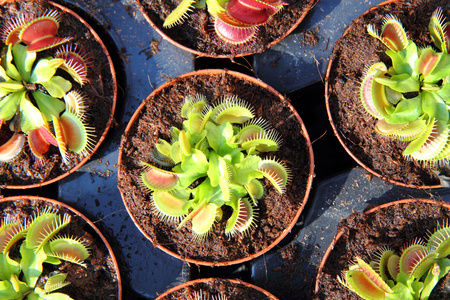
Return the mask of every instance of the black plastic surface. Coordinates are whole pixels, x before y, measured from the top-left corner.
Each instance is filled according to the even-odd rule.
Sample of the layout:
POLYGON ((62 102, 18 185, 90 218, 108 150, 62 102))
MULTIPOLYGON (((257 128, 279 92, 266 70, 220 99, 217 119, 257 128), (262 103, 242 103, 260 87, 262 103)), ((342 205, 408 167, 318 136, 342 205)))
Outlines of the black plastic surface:
POLYGON ((381 1, 324 0, 317 3, 303 25, 283 42, 264 53, 233 61, 196 58, 161 39, 145 20, 134 0, 67 0, 75 11, 87 19, 106 41, 117 70, 120 88, 115 123, 107 138, 92 160, 66 179, 41 189, 25 190, 2 190, 2 195, 33 194, 57 199, 72 206, 89 217, 102 231, 110 242, 120 264, 124 288, 124 299, 154 299, 158 294, 179 283, 192 279, 216 276, 242 279, 262 287, 282 299, 309 299, 317 265, 328 245, 336 233, 335 225, 354 210, 361 211, 369 204, 377 204, 408 197, 442 198, 448 200, 449 189, 428 191, 395 187, 368 175, 348 156, 332 133, 325 110, 323 85, 319 80, 324 76, 329 54, 335 41, 343 32, 352 19, 381 1), (316 164, 313 191, 306 207, 293 231, 270 253, 254 261, 226 268, 213 268, 190 266, 154 248, 135 226, 126 211, 117 188, 117 158, 121 134, 136 108, 153 90, 168 79, 196 69, 227 68, 257 76, 288 96, 304 121, 313 143, 316 164), (295 272, 287 274, 283 272, 283 266, 290 262, 282 257, 283 247, 296 247, 295 272), (317 29, 318 42, 316 46, 302 45, 302 32, 317 29))

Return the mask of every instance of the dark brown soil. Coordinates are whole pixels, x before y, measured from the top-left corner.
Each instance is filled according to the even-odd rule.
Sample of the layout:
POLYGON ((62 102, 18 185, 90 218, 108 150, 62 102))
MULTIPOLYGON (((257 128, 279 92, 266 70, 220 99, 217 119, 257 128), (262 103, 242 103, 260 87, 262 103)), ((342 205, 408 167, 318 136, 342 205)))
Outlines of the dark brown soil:
POLYGON ((225 55, 234 56, 242 54, 260 53, 267 49, 271 43, 284 36, 295 24, 299 19, 304 17, 309 10, 314 0, 283 0, 288 4, 279 12, 266 24, 259 27, 259 31, 254 42, 246 46, 235 46, 224 49, 220 40, 216 36, 213 25, 213 18, 208 14, 206 9, 196 9, 189 13, 189 17, 183 24, 168 29, 161 27, 167 15, 182 1, 178 0, 139 0, 145 12, 157 27, 173 40, 186 47, 206 54, 210 56, 225 55))
MULTIPOLYGON (((341 222, 338 227, 339 231, 344 230, 343 234, 336 244, 324 267, 323 272, 319 273, 320 290, 314 299, 361 299, 357 295, 350 291, 339 283, 336 278, 346 269, 356 256, 366 258, 382 247, 388 247, 400 254, 402 247, 416 238, 427 239, 428 233, 437 227, 437 222, 442 225, 450 216, 450 209, 439 204, 421 203, 415 203, 401 204, 389 207, 370 214, 356 213, 341 222)), ((450 295, 450 289, 449 274, 438 283, 429 299, 448 299, 450 295)))
POLYGON ((145 100, 146 104, 130 131, 123 136, 120 150, 124 160, 119 165, 119 186, 126 206, 145 233, 149 235, 154 243, 164 246, 182 257, 212 262, 229 261, 249 256, 266 248, 283 232, 292 221, 297 211, 305 206, 304 198, 310 171, 308 150, 304 134, 287 101, 281 102, 278 97, 264 89, 251 83, 240 80, 225 71, 219 75, 209 76, 201 75, 181 80, 166 88, 160 94, 145 100), (265 198, 258 202, 259 218, 254 229, 246 236, 226 237, 224 231, 226 219, 218 223, 206 241, 194 242, 195 237, 190 228, 190 223, 179 230, 176 229, 178 225, 164 222, 152 213, 150 203, 151 195, 139 182, 141 170, 140 161, 150 162, 150 153, 155 142, 160 138, 169 139, 171 125, 180 128, 182 120, 179 114, 184 97, 188 94, 204 94, 210 102, 226 95, 236 95, 255 106, 255 115, 267 119, 283 137, 284 142, 280 150, 272 154, 285 162, 291 170, 293 179, 284 195, 279 195, 267 181, 265 198))
POLYGON ((42 210, 47 207, 58 210, 58 213, 62 214, 67 213, 71 215, 71 222, 57 234, 61 236, 67 235, 80 238, 89 245, 90 255, 85 261, 87 268, 74 264, 68 262, 64 262, 57 266, 45 263, 42 278, 55 271, 68 274, 66 280, 71 283, 68 286, 58 290, 58 292, 64 293, 78 300, 105 299, 118 299, 118 286, 117 271, 114 266, 114 262, 101 238, 97 234, 93 228, 80 217, 69 210, 47 201, 42 200, 28 199, 24 196, 23 200, 0 202, 0 220, 9 215, 13 216, 14 220, 29 220, 37 210, 42 210))
MULTIPOLYGON (((100 45, 95 40, 87 28, 74 17, 66 13, 62 13, 60 27, 58 31, 58 36, 68 36, 73 37, 73 42, 80 44, 93 59, 94 63, 88 72, 89 83, 81 86, 72 80, 73 89, 81 91, 86 97, 89 115, 86 120, 89 126, 95 128, 93 140, 95 146, 111 121, 111 110, 114 98, 112 76, 107 57, 100 45)), ((31 154, 27 145, 16 160, 7 164, 0 164, 0 185, 25 185, 44 182, 62 175, 79 164, 86 156, 69 152, 70 165, 65 165, 62 161, 61 156, 57 147, 51 146, 49 151, 45 156, 43 164, 39 165, 31 154)), ((0 23, 10 16, 16 16, 20 11, 33 12, 41 12, 47 8, 55 8, 48 5, 47 0, 25 1, 0 6, 0 23)), ((0 132, 0 145, 6 142, 11 135, 7 125, 3 125, 0 132)), ((41 52, 38 57, 46 54, 41 52)))
POLYGON ((407 143, 381 136, 374 131, 376 120, 368 115, 360 103, 359 94, 359 88, 364 69, 375 62, 382 61, 389 66, 391 61, 384 53, 386 47, 376 39, 368 35, 365 25, 372 24, 380 30, 384 16, 390 13, 395 15, 400 19, 410 38, 419 46, 424 46, 433 44, 428 31, 428 24, 432 13, 437 7, 441 6, 448 20, 450 16, 450 2, 446 0, 414 0, 412 1, 398 1, 375 10, 353 21, 347 34, 338 40, 335 45, 332 56, 333 61, 329 81, 328 79, 330 96, 329 103, 332 118, 341 138, 353 154, 367 166, 384 177, 396 181, 417 186, 440 184, 439 179, 433 172, 431 167, 418 162, 406 160, 401 154, 407 143))
POLYGON ((178 290, 158 300, 195 300, 201 298, 195 298, 194 295, 202 293, 204 297, 200 299, 222 299, 219 295, 225 295, 226 299, 241 300, 276 300, 276 297, 271 297, 255 289, 240 283, 231 282, 225 279, 213 279, 210 281, 197 283, 178 290))

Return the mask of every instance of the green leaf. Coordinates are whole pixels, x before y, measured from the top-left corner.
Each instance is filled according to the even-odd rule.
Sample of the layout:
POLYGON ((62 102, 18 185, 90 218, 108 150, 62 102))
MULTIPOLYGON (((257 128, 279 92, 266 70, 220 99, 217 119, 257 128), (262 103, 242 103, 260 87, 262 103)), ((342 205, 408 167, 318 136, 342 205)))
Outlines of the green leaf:
POLYGON ((61 98, 72 88, 72 84, 70 82, 63 78, 59 76, 55 76, 50 79, 50 80, 44 82, 40 82, 38 83, 42 84, 51 96, 57 98, 61 98))
POLYGON ((52 293, 48 294, 40 295, 41 299, 48 300, 72 300, 74 299, 65 294, 61 293, 52 293))
MULTIPOLYGON (((21 75, 21 77, 25 82, 29 83, 30 81, 32 67, 36 59, 36 53, 34 52, 28 52, 27 50, 27 46, 24 46, 20 44, 17 44, 13 47, 12 52, 14 56, 14 61, 16 66, 18 70, 21 75)), ((18 80, 22 80, 20 79, 15 79, 18 80)))
POLYGON ((35 287, 37 281, 43 270, 43 263, 47 257, 43 248, 42 248, 36 252, 32 249, 26 247, 26 243, 22 243, 21 248, 20 246, 20 251, 22 258, 20 262, 24 276, 25 281, 29 287, 35 287))
POLYGON ((12 274, 14 274, 18 276, 20 273, 20 268, 19 263, 14 260, 10 258, 8 253, 0 253, 0 280, 8 280, 10 279, 12 274))
POLYGON ((374 79, 381 84, 388 86, 392 89, 396 91, 401 93, 412 92, 418 92, 420 89, 420 85, 419 81, 411 77, 410 75, 406 74, 402 74, 398 75, 395 75, 390 78, 382 78, 378 77, 374 79))
POLYGON ((228 1, 224 0, 206 0, 206 3, 208 11, 212 16, 217 17, 219 13, 225 12, 225 8, 228 1))
POLYGON ((235 166, 237 176, 236 177, 235 181, 241 185, 245 185, 249 183, 254 179, 259 178, 263 178, 263 176, 259 170, 258 170, 261 159, 259 156, 251 155, 246 157, 240 163, 235 166))
POLYGON ((413 77, 417 77, 414 71, 415 63, 418 58, 417 46, 413 41, 409 41, 405 49, 401 50, 402 51, 396 52, 391 50, 387 50, 386 53, 392 60, 392 67, 395 71, 395 74, 407 74, 413 77))
POLYGON ((3 66, 0 65, 0 77, 2 80, 3 81, 12 81, 12 80, 6 73, 5 68, 4 70, 3 66))
POLYGON ((22 297, 22 293, 15 290, 13 286, 9 280, 3 280, 5 281, 0 281, 0 299, 21 299, 22 297))
POLYGON ((437 82, 445 77, 450 75, 450 54, 446 53, 442 53, 442 56, 441 56, 439 61, 436 66, 431 73, 424 77, 424 82, 437 82))
POLYGON ((209 165, 208 161, 204 153, 199 150, 195 149, 192 149, 192 155, 186 156, 184 156, 181 163, 181 167, 184 173, 195 174, 204 174, 206 177, 206 172, 208 171, 209 165))
MULTIPOLYGON (((224 156, 220 152, 221 146, 226 144, 228 140, 233 137, 233 129, 231 123, 227 122, 217 126, 211 122, 207 122, 205 127, 207 131, 206 137, 211 148, 215 150, 219 155, 224 156)), ((224 151, 223 147, 221 151, 224 151)))
POLYGON ((423 113, 422 108, 422 99, 419 97, 409 99, 405 99, 399 102, 394 111, 389 118, 385 119, 387 123, 392 124, 399 124, 416 121, 423 113))
POLYGON ((16 93, 12 93, 4 98, 4 99, 0 100, 0 120, 5 120, 5 121, 9 120, 13 117, 17 110, 22 98, 24 97, 25 93, 25 91, 24 91, 16 93))
POLYGON ((450 104, 450 83, 447 84, 443 85, 442 85, 438 91, 435 93, 437 94, 447 103, 445 104, 450 104))
POLYGON ((29 99, 27 99, 26 94, 24 94, 20 101, 20 110, 22 117, 20 120, 20 126, 22 131, 26 133, 27 132, 38 128, 44 126, 45 123, 44 118, 39 109, 34 106, 29 99))
POLYGON ((18 92, 24 90, 25 90, 25 88, 23 84, 19 82, 13 81, 8 81, 4 82, 1 82, 0 85, 0 90, 1 90, 5 93, 14 92, 18 92))
MULTIPOLYGON (((13 62, 12 46, 10 44, 7 50, 5 60, 3 61, 5 66, 6 72, 8 76, 16 81, 22 81, 22 77, 13 62)), ((17 58, 14 54, 16 64, 19 63, 20 65, 22 57, 18 53, 17 58)), ((19 48, 24 46, 20 45, 19 45, 18 49, 21 49, 19 48)))
POLYGON ((391 294, 387 294, 385 299, 388 300, 400 300, 398 299, 405 300, 413 300, 415 299, 412 294, 410 290, 407 286, 402 283, 397 283, 396 285, 392 287, 393 293, 391 294))
POLYGON ((56 71, 65 61, 64 59, 50 58, 43 58, 38 61, 31 74, 30 81, 32 83, 41 83, 48 81, 53 77, 56 72, 56 71))
POLYGON ((432 92, 422 92, 422 108, 424 112, 430 116, 430 118, 434 118, 440 121, 447 123, 449 119, 449 113, 446 105, 444 101, 436 94, 432 92))
POLYGON ((56 117, 59 117, 62 111, 64 111, 65 107, 65 103, 64 102, 60 100, 43 93, 39 91, 33 91, 32 94, 36 102, 39 109, 49 123, 52 119, 52 115, 56 117))

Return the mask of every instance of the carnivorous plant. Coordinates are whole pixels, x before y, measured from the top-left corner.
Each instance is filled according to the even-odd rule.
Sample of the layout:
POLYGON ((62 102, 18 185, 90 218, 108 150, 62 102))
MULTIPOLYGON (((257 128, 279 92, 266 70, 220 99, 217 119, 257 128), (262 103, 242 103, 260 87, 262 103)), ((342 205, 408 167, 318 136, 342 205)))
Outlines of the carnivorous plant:
POLYGON ((31 14, 22 14, 16 18, 7 20, 1 29, 1 38, 5 45, 1 54, 0 75, 0 126, 8 126, 12 133, 10 139, 0 147, 0 162, 8 162, 13 160, 21 153, 26 141, 32 154, 38 163, 42 163, 45 155, 49 150, 51 145, 58 147, 64 162, 68 163, 68 149, 78 154, 85 154, 92 149, 92 129, 86 125, 86 109, 84 96, 74 88, 74 84, 80 86, 87 83, 88 64, 90 59, 80 46, 72 44, 66 44, 71 40, 70 36, 63 38, 56 36, 59 25, 60 15, 56 10, 49 10, 38 16, 31 14), (57 51, 50 51, 58 45, 57 51))
POLYGON ((200 9, 206 6, 209 13, 213 16, 215 33, 219 37, 219 41, 223 41, 224 45, 231 44, 237 45, 241 44, 245 44, 251 41, 255 36, 259 26, 268 22, 286 3, 281 0, 182 0, 178 6, 168 15, 162 27, 171 27, 183 23, 188 16, 188 12, 195 8, 200 9))
POLYGON ((257 212, 254 207, 263 196, 265 191, 260 179, 267 178, 280 194, 284 193, 290 178, 290 172, 283 162, 272 158, 260 158, 260 153, 277 151, 281 144, 281 136, 262 118, 254 119, 253 108, 243 100, 235 96, 226 96, 212 106, 203 95, 187 96, 181 110, 181 116, 185 119, 182 129, 171 127, 171 142, 160 139, 153 150, 151 158, 159 167, 143 162, 145 169, 141 174, 141 179, 144 186, 152 191, 152 203, 154 212, 167 221, 180 222, 179 228, 191 220, 193 232, 200 237, 208 235, 216 221, 221 220, 223 213, 222 208, 225 204, 233 210, 227 221, 225 231, 226 235, 244 234, 254 226, 257 212))
POLYGON ((446 22, 441 7, 432 14, 428 28, 435 46, 418 45, 409 39, 401 23, 395 16, 389 15, 385 17, 380 35, 371 24, 367 26, 368 33, 382 42, 389 49, 385 52, 391 61, 391 66, 381 62, 374 63, 366 72, 360 88, 360 97, 365 110, 372 116, 378 119, 375 130, 380 134, 410 143, 403 152, 403 156, 425 162, 437 162, 448 159, 450 152, 449 126, 450 90, 450 22, 446 22))
POLYGON ((393 250, 386 248, 377 253, 376 258, 368 263, 358 257, 355 258, 355 263, 350 266, 348 270, 343 272, 342 277, 337 278, 341 283, 360 296, 365 299, 379 300, 384 299, 400 299, 404 300, 423 299, 428 299, 433 289, 441 278, 445 276, 450 270, 450 261, 447 257, 450 253, 450 228, 447 220, 444 224, 438 226, 436 230, 430 235, 427 242, 417 239, 413 242, 405 246, 399 257, 393 250))
POLYGON ((0 225, 0 299, 22 299, 37 300, 41 299, 60 300, 73 299, 66 294, 55 291, 66 286, 71 283, 65 281, 67 274, 58 272, 52 272, 48 274, 44 271, 44 263, 56 265, 62 264, 62 260, 85 267, 84 260, 90 256, 87 246, 81 239, 67 236, 58 236, 58 232, 69 224, 72 218, 67 213, 62 216, 52 209, 47 208, 34 214, 31 220, 15 220, 9 216, 5 217, 0 225))

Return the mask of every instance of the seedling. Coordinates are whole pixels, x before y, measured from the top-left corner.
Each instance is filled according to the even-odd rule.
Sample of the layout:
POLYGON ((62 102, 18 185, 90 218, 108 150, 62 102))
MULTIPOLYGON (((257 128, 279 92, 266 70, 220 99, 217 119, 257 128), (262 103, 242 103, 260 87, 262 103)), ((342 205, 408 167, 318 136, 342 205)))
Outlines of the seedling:
POLYGON ((67 274, 56 272, 48 274, 44 271, 44 263, 58 265, 65 261, 87 268, 84 262, 89 256, 89 251, 87 246, 81 239, 67 236, 57 236, 58 232, 69 224, 72 218, 67 213, 62 216, 52 209, 47 208, 35 214, 30 220, 19 221, 7 216, 2 220, 0 228, 0 293, 1 299, 28 299, 32 300, 45 299, 66 300, 72 298, 65 294, 55 291, 66 286, 71 283, 65 281, 67 274))
POLYGON ((215 222, 222 219, 224 204, 233 210, 227 221, 225 231, 226 235, 244 234, 254 227, 257 215, 256 204, 264 195, 264 186, 258 179, 267 178, 280 194, 283 194, 290 179, 290 173, 284 163, 273 158, 260 158, 259 153, 278 151, 282 140, 279 134, 264 119, 254 119, 253 107, 235 96, 225 96, 214 105, 209 105, 205 97, 199 94, 198 96, 187 96, 181 110, 181 116, 185 119, 182 130, 172 127, 171 141, 159 140, 152 152, 152 161, 160 167, 143 162, 145 169, 141 175, 142 184, 152 192, 152 204, 155 214, 168 222, 179 222, 179 228, 191 220, 193 232, 200 237, 206 236, 212 229, 215 222))
POLYGON ((182 0, 180 4, 168 15, 162 27, 171 27, 183 23, 188 16, 188 12, 196 8, 198 9, 207 6, 208 11, 214 18, 214 28, 216 34, 225 45, 238 45, 245 44, 251 41, 257 35, 258 26, 262 25, 268 22, 272 17, 276 13, 286 4, 281 0, 188 0, 182 0))
POLYGON ((0 67, 0 124, 9 127, 13 134, 8 142, 0 146, 0 162, 8 162, 14 160, 22 151, 26 139, 30 150, 37 162, 42 164, 45 155, 53 145, 58 147, 64 162, 68 164, 68 150, 84 155, 92 150, 92 130, 85 122, 86 114, 85 97, 72 87, 76 85, 82 86, 87 83, 87 73, 90 59, 86 52, 80 47, 75 45, 61 45, 71 41, 70 37, 56 37, 60 16, 56 10, 45 11, 41 16, 25 14, 9 20, 1 29, 1 38, 6 45, 3 50, 0 67), (44 50, 50 50, 58 46, 53 56, 49 56, 48 51, 42 54, 44 50))
POLYGON ((373 261, 367 263, 362 259, 356 256, 355 263, 337 279, 345 286, 363 298, 375 300, 382 299, 399 299, 403 300, 424 299, 428 299, 433 289, 441 278, 445 276, 450 270, 450 261, 447 257, 450 253, 450 229, 448 221, 439 226, 429 237, 426 243, 419 238, 404 247, 400 256, 396 255, 391 249, 381 249, 373 261))
POLYGON ((374 63, 366 72, 361 85, 360 96, 363 106, 370 115, 378 119, 375 130, 380 134, 403 141, 410 142, 402 154, 406 157, 425 162, 439 162, 447 159, 450 154, 449 129, 450 79, 450 22, 446 22, 442 10, 439 8, 433 13, 428 27, 435 46, 418 47, 413 41, 409 40, 403 26, 396 17, 388 14, 384 21, 380 35, 371 24, 367 28, 369 34, 382 42, 389 49, 385 53, 390 57, 392 65, 387 67, 383 62, 374 63))

